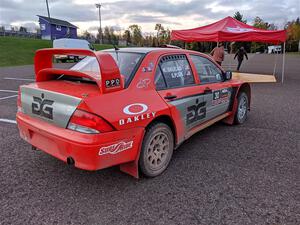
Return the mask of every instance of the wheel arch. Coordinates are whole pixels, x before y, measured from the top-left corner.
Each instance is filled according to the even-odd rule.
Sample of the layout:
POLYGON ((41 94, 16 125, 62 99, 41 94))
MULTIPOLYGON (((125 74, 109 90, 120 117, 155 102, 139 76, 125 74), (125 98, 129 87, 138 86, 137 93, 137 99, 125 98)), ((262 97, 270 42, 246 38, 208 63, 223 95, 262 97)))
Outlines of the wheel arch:
MULTIPOLYGON (((171 129, 172 132, 174 136, 174 145, 176 149, 177 143, 177 135, 176 128, 175 124, 170 115, 166 115, 162 114, 164 115, 160 115, 155 118, 150 122, 149 122, 145 128, 145 131, 142 139, 141 142, 142 143, 145 134, 149 128, 149 127, 155 123, 159 123, 159 122, 167 124, 171 129)), ((139 168, 138 163, 140 155, 141 148, 142 144, 140 144, 140 148, 136 157, 135 161, 123 164, 120 165, 120 170, 136 178, 139 178, 139 168)))
POLYGON ((232 101, 232 114, 228 117, 223 120, 224 123, 232 125, 233 123, 234 125, 234 119, 237 108, 237 105, 238 97, 241 92, 245 92, 247 94, 248 100, 248 110, 250 110, 251 96, 251 87, 249 83, 243 83, 237 87, 234 87, 237 89, 235 89, 232 101))
POLYGON ((155 118, 146 126, 145 130, 147 131, 152 124, 162 122, 160 123, 164 123, 170 127, 172 132, 174 136, 174 146, 176 146, 177 142, 177 133, 175 124, 171 117, 168 115, 159 115, 159 116, 155 118))
POLYGON ((245 92, 247 94, 248 100, 248 109, 250 109, 251 97, 251 87, 249 83, 243 83, 238 90, 236 97, 242 92, 245 92))

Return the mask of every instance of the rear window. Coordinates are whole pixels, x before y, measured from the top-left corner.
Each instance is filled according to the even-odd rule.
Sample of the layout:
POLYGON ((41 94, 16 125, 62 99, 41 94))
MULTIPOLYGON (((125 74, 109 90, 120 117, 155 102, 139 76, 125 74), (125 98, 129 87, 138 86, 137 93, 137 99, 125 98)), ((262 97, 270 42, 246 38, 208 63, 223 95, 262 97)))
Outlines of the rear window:
MULTIPOLYGON (((114 59, 119 68, 120 72, 125 78, 125 86, 127 86, 134 75, 135 72, 138 66, 139 66, 144 54, 139 53, 117 52, 113 51, 115 52, 108 52, 114 59)), ((71 68, 69 69, 74 70, 75 70, 87 73, 95 73, 99 74, 100 72, 99 66, 97 61, 95 57, 85 57, 85 58, 71 68)))

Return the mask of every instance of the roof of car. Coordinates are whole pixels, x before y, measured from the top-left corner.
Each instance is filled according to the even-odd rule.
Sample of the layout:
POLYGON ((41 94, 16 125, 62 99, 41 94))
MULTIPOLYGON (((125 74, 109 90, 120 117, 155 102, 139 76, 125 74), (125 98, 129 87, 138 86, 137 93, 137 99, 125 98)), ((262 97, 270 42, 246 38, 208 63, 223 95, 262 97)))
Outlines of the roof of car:
MULTIPOLYGON (((154 51, 162 51, 160 50, 167 51, 171 51, 169 52, 175 51, 186 50, 184 49, 167 48, 151 47, 128 47, 124 48, 119 48, 118 52, 127 52, 140 53, 144 53, 144 54, 154 51)), ((114 49, 105 49, 107 50, 103 50, 106 51, 114 51, 114 49)))

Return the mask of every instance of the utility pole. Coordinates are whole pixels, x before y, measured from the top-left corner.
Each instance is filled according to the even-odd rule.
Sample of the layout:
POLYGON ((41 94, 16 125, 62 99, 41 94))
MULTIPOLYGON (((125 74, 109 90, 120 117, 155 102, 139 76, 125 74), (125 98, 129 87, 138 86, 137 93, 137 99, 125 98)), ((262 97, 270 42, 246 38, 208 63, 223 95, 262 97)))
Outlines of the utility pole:
POLYGON ((101 6, 103 6, 99 3, 94 5, 96 5, 96 8, 100 9, 99 10, 99 23, 100 27, 99 34, 99 40, 101 45, 103 42, 102 28, 101 23, 101 6))
POLYGON ((50 27, 50 40, 52 40, 52 29, 51 20, 50 13, 49 9, 48 0, 46 0, 46 3, 48 15, 50 27))

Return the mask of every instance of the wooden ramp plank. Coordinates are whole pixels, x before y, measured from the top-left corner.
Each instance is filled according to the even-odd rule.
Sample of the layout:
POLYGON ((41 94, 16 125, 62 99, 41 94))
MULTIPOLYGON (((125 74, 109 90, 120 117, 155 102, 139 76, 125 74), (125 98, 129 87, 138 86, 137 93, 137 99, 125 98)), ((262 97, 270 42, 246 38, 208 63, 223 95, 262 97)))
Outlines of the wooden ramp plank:
POLYGON ((245 73, 233 72, 233 79, 236 79, 251 83, 265 83, 269 82, 271 83, 276 82, 276 80, 275 76, 271 75, 255 74, 245 73))

